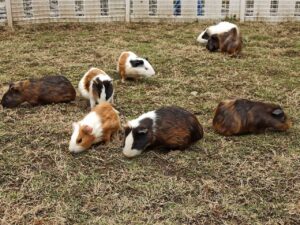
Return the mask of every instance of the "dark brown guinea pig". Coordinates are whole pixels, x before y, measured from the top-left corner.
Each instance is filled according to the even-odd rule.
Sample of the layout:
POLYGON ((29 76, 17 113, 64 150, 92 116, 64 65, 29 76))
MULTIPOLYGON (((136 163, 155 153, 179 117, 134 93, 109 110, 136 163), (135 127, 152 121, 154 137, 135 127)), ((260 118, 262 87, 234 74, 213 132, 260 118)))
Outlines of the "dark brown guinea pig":
POLYGON ((40 79, 34 80, 33 79, 21 81, 10 84, 9 89, 4 95, 1 101, 2 107, 12 108, 17 106, 24 102, 27 102, 33 106, 37 105, 41 105, 55 103, 69 102, 74 100, 76 96, 76 92, 74 88, 70 82, 66 77, 62 76, 48 76, 40 79))
POLYGON ((213 122, 213 126, 216 132, 226 136, 242 134, 249 133, 260 133, 268 130, 281 131, 285 131, 290 128, 291 124, 290 120, 287 117, 280 106, 274 104, 252 101, 244 99, 236 99, 232 100, 225 100, 220 103, 215 111, 213 122))
POLYGON ((212 52, 220 50, 222 52, 230 54, 228 55, 236 56, 241 52, 242 48, 242 39, 240 34, 238 28, 232 28, 232 29, 227 32, 226 32, 219 34, 214 34, 209 37, 206 47, 208 50, 212 52))

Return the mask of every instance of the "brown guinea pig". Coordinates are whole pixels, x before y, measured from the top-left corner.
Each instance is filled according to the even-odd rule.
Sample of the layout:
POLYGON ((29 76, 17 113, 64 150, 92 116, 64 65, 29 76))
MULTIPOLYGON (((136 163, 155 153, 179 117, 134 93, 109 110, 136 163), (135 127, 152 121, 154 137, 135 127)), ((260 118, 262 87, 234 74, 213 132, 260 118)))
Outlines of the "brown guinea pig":
POLYGON ((226 32, 219 34, 214 34, 209 37, 206 47, 208 50, 212 52, 220 50, 222 52, 230 54, 228 55, 236 56, 241 52, 242 48, 242 39, 238 28, 233 27, 235 28, 233 28, 227 32, 226 32))
POLYGON ((215 111, 213 122, 213 126, 216 132, 226 136, 242 134, 249 133, 260 133, 268 130, 281 131, 285 131, 290 128, 291 124, 290 120, 287 117, 280 106, 274 104, 252 101, 244 99, 236 99, 232 100, 225 100, 220 103, 215 111))
POLYGON ((33 79, 21 81, 10 84, 9 89, 4 95, 1 101, 3 107, 11 108, 16 107, 22 103, 27 102, 33 106, 37 105, 41 105, 55 103, 69 102, 74 100, 76 96, 76 92, 74 88, 70 82, 66 77, 62 76, 47 76, 40 79, 34 80, 33 79))

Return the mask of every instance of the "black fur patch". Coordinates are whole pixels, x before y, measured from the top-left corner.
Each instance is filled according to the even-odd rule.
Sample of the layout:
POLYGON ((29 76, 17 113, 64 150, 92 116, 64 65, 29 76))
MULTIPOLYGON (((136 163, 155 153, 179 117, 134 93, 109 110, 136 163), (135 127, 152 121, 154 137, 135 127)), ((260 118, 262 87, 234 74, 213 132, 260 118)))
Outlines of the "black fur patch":
POLYGON ((101 98, 101 96, 103 85, 102 81, 98 78, 97 77, 94 81, 92 86, 93 90, 95 90, 98 94, 99 98, 101 98))
POLYGON ((219 39, 217 35, 212 35, 208 40, 206 47, 209 51, 214 52, 218 50, 219 48, 219 39))
POLYGON ((208 40, 209 38, 209 36, 207 32, 206 32, 202 35, 202 39, 204 39, 208 40))
POLYGON ((132 67, 136 67, 143 66, 144 65, 144 61, 142 60, 130 60, 130 65, 131 63, 132 67))
POLYGON ((107 100, 112 96, 113 92, 113 88, 112 81, 106 80, 103 81, 104 88, 105 86, 106 100, 107 100))
POLYGON ((146 119, 141 120, 139 126, 135 128, 132 129, 133 137, 134 140, 133 143, 132 149, 141 150, 141 151, 143 150, 150 145, 152 140, 153 136, 152 130, 153 120, 149 118, 144 118, 146 119))

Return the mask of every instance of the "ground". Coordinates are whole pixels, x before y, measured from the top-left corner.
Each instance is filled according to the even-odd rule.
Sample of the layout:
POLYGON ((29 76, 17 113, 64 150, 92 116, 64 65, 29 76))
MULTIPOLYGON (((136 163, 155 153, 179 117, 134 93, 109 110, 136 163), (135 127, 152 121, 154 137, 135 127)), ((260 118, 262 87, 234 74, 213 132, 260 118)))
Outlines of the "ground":
POLYGON ((0 33, 0 97, 4 93, 9 82, 53 74, 65 74, 76 88, 82 75, 92 66, 101 68, 115 79, 115 104, 122 116, 122 123, 145 112, 167 105, 177 105, 194 112, 205 130, 205 137, 187 151, 174 151, 167 154, 155 151, 149 151, 134 159, 126 159, 122 154, 122 141, 116 139, 107 146, 97 145, 83 154, 73 155, 68 152, 68 142, 71 136, 71 123, 80 120, 88 111, 87 102, 78 96, 74 103, 34 107, 24 106, 14 109, 0 109, 0 224, 7 224, 294 224, 300 224, 300 124, 300 23, 267 24, 257 22, 240 24, 244 42, 243 55, 239 58, 231 58, 220 53, 210 53, 196 42, 197 35, 210 23, 182 23, 160 24, 153 23, 66 24, 17 27, 14 33, 3 27, 0 33), (289 132, 226 137, 216 134, 211 126, 214 109, 221 100, 232 97, 240 97, 280 104, 294 123, 289 132), (116 70, 117 59, 123 50, 131 50, 142 56, 147 56, 157 72, 156 76, 151 79, 121 83, 116 70))

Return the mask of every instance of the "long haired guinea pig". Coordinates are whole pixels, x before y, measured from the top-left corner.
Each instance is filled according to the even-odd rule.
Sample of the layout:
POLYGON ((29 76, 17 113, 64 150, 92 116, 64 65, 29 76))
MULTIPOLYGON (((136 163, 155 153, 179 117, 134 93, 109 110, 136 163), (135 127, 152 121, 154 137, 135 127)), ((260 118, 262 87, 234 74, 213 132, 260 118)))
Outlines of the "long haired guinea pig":
POLYGON ((156 74, 153 68, 147 59, 139 57, 134 53, 129 51, 126 52, 122 52, 120 56, 118 61, 117 70, 122 80, 124 83, 126 78, 130 78, 137 79, 141 77, 150 77, 156 74))
POLYGON ((242 48, 242 39, 237 28, 233 28, 227 32, 223 32, 225 33, 211 35, 208 40, 206 47, 209 51, 214 52, 219 50, 222 52, 230 54, 228 55, 236 56, 241 52, 242 48))
POLYGON ((207 44, 209 37, 215 34, 219 34, 230 31, 233 28, 239 29, 238 28, 235 24, 228 22, 224 21, 222 22, 221 22, 216 25, 210 26, 207 28, 198 36, 197 41, 201 43, 202 44, 207 44))
POLYGON ((112 78, 103 71, 97 68, 90 68, 84 75, 80 81, 78 86, 80 94, 85 98, 90 100, 90 105, 92 109, 95 105, 105 101, 113 103, 113 97, 114 91, 112 82, 112 78))
POLYGON ((263 132, 267 130, 282 131, 286 131, 291 125, 290 121, 280 106, 278 105, 247 100, 245 99, 235 99, 231 100, 226 100, 221 102, 215 110, 215 114, 213 120, 213 126, 216 132, 226 136, 242 134, 249 133, 259 133, 263 132))
POLYGON ((188 148, 193 143, 199 140, 203 137, 203 129, 201 125, 193 114, 179 107, 173 106, 168 107, 163 107, 157 110, 148 112, 133 120, 129 121, 125 128, 125 141, 123 150, 123 154, 127 157, 133 157, 140 154, 148 147, 154 147, 156 146, 171 150, 178 149, 182 150, 188 148))
POLYGON ((76 92, 70 81, 66 77, 62 76, 47 76, 40 79, 35 79, 25 80, 17 82, 10 84, 8 91, 4 95, 1 101, 2 106, 10 108, 16 107, 22 103, 27 102, 33 106, 40 105, 55 103, 69 102, 74 100, 76 96, 76 92))
POLYGON ((87 114, 81 121, 73 123, 73 131, 69 145, 69 150, 74 153, 77 153, 85 150, 91 147, 91 145, 97 143, 101 142, 108 143, 111 139, 112 135, 120 130, 121 126, 119 116, 117 111, 112 107, 110 103, 106 102, 102 102, 93 108, 90 113, 87 114))

